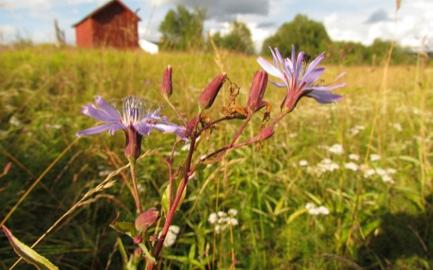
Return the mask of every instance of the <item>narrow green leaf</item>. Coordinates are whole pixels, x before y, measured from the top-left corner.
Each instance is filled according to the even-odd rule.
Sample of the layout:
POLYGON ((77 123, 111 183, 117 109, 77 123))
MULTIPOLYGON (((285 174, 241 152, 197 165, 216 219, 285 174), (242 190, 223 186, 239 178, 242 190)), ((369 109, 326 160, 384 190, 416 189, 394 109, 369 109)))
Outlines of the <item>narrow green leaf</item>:
POLYGON ((6 226, 2 226, 2 229, 9 241, 15 252, 24 260, 28 263, 34 265, 37 269, 42 270, 58 270, 59 268, 53 264, 47 259, 39 254, 31 248, 17 239, 6 226))

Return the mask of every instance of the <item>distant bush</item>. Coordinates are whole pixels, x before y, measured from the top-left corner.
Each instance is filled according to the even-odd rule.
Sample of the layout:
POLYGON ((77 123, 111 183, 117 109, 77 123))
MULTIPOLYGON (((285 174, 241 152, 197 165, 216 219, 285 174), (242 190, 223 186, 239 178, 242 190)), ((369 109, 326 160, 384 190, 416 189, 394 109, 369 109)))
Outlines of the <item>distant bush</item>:
POLYGON ((160 45, 162 49, 176 50, 200 49, 204 48, 203 29, 205 14, 202 10, 189 11, 186 7, 180 5, 174 10, 170 10, 166 15, 164 19, 159 26, 159 30, 162 34, 160 45))
POLYGON ((303 48, 303 51, 312 55, 316 55, 326 50, 332 42, 323 24, 310 19, 306 16, 302 15, 297 15, 293 21, 285 23, 278 29, 276 33, 265 40, 263 44, 262 53, 269 54, 269 47, 278 47, 283 55, 290 55, 292 44, 297 48, 303 48))
POLYGON ((237 21, 231 22, 231 30, 228 34, 223 36, 218 32, 212 36, 214 42, 216 46, 225 49, 232 51, 240 52, 248 54, 254 54, 255 50, 254 51, 254 46, 251 35, 251 32, 245 23, 237 21))

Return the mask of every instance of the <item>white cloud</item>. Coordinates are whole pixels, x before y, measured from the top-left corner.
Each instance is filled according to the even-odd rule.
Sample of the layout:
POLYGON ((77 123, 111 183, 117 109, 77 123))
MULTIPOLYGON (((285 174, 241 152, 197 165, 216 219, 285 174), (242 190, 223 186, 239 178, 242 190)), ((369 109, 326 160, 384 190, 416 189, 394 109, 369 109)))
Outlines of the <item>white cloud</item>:
MULTIPOLYGON (((430 30, 433 29, 433 1, 423 0, 415 0, 411 1, 404 1, 402 6, 397 15, 390 16, 383 20, 368 20, 372 23, 366 24, 366 19, 370 19, 377 11, 369 14, 361 11, 351 13, 349 12, 337 12, 324 17, 323 21, 332 39, 337 40, 348 40, 360 42, 367 45, 371 44, 377 38, 388 40, 394 40, 398 42, 402 45, 414 48, 420 48, 425 40, 433 44, 433 32, 430 30)), ((395 7, 391 6, 389 12, 394 12, 395 7)))

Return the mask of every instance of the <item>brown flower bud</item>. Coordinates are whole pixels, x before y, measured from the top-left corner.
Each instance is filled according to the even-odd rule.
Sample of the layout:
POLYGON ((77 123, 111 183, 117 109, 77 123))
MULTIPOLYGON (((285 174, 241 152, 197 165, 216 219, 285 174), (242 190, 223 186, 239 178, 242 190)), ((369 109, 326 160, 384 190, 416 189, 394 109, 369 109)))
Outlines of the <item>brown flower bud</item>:
POLYGON ((131 125, 125 130, 125 134, 126 140, 124 152, 126 157, 129 159, 127 160, 131 159, 135 160, 140 156, 141 150, 141 145, 142 135, 136 131, 134 127, 131 125))
POLYGON ((163 78, 161 88, 161 93, 166 96, 169 97, 171 96, 173 91, 172 80, 172 67, 169 65, 165 70, 163 76, 163 78))
POLYGON ((206 109, 210 108, 215 100, 215 99, 224 83, 227 77, 225 73, 223 73, 214 78, 210 84, 203 90, 199 98, 199 102, 200 106, 204 109, 206 109))
POLYGON ((135 223, 135 228, 140 232, 146 231, 148 227, 149 227, 155 223, 159 216, 159 212, 154 208, 151 208, 146 211, 142 213, 136 218, 135 223))
POLYGON ((262 70, 257 72, 256 71, 252 84, 250 94, 248 99, 247 106, 249 113, 253 113, 263 107, 262 105, 263 103, 262 101, 264 96, 267 85, 268 80, 268 76, 266 72, 262 70))

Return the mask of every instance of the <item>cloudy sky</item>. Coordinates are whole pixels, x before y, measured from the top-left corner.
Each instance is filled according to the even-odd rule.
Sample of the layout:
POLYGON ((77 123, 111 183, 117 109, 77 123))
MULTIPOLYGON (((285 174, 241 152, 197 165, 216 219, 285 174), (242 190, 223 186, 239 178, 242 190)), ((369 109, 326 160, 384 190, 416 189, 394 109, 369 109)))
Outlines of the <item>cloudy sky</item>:
MULTIPOLYGON (((313 19, 323 22, 331 38, 335 40, 349 40, 370 44, 375 38, 392 39, 396 40, 403 45, 418 48, 426 46, 433 50, 433 0, 402 0, 400 12, 396 13, 396 0, 247 0, 125 0, 124 2, 133 10, 140 9, 139 14, 142 19, 140 26, 140 36, 149 40, 158 40, 159 34, 157 30, 159 24, 168 10, 180 4, 190 7, 199 6, 206 9, 208 18, 205 24, 206 31, 213 32, 217 31, 228 32, 229 22, 236 19, 245 22, 251 28, 257 49, 261 46, 262 41, 274 32, 284 22, 292 20, 296 14, 301 13, 306 15, 313 19)), ((66 30, 67 39, 69 43, 75 43, 73 24, 106 1, 99 0, 0 0, 0 42, 8 42, 18 37, 29 38, 37 42, 54 41, 53 21, 56 17, 62 29, 66 30)))

